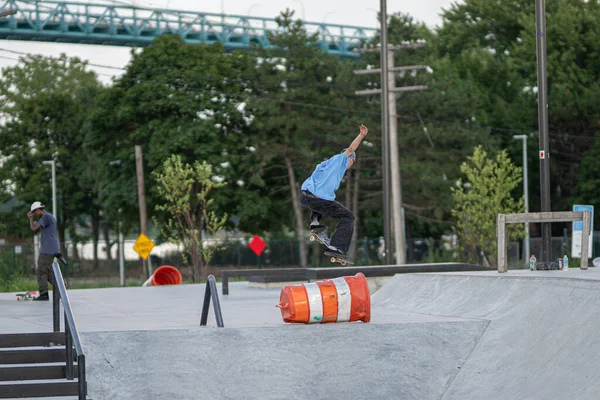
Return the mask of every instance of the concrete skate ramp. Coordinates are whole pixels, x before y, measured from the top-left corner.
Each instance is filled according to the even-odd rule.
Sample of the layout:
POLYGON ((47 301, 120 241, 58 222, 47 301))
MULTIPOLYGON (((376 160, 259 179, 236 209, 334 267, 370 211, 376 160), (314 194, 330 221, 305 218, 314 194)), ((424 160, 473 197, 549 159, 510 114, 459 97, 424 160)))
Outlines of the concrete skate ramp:
MULTIPOLYGON (((272 311, 278 299, 278 290, 237 289, 230 298, 224 299, 226 328, 188 326, 176 331, 166 309, 161 315, 164 320, 156 320, 154 330, 140 331, 83 332, 82 337, 87 356, 89 394, 92 399, 318 399, 483 400, 542 400, 561 399, 596 400, 600 397, 600 269, 593 268, 588 271, 511 271, 507 273, 399 274, 372 296, 372 321, 368 324, 290 325, 275 321, 272 311), (251 324, 239 314, 248 314, 251 307, 253 311, 251 324)), ((184 302, 166 302, 164 308, 171 307, 180 324, 184 314, 175 312, 184 302)), ((190 324, 197 323, 190 308, 190 324)), ((130 329, 132 324, 122 323, 123 329, 130 329)), ((215 321, 211 313, 209 324, 215 321)))
POLYGON ((82 337, 87 354, 89 397, 93 399, 261 399, 439 399, 462 365, 488 324, 484 321, 396 324, 363 324, 291 325, 261 328, 202 328, 182 330, 83 333, 82 337))
POLYGON ((489 274, 467 274, 397 275, 383 288, 372 296, 373 310, 382 309, 491 321, 465 363, 440 399, 446 400, 455 399, 512 399, 600 399, 600 282, 586 277, 582 279, 569 279, 574 276, 597 275, 594 271, 571 271, 538 272, 527 276, 516 276, 511 271, 507 275, 489 274))

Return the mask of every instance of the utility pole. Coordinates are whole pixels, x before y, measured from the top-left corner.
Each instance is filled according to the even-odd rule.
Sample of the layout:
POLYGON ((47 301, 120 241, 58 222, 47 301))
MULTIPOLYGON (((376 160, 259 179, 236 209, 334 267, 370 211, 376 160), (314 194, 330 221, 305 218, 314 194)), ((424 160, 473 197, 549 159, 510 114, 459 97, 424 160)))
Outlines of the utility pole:
MULTIPOLYGON (((138 196, 140 215, 140 223, 141 233, 147 236, 147 217, 146 204, 144 183, 143 162, 142 149, 140 145, 136 145, 135 148, 136 168, 137 176, 138 192, 138 196)), ((148 269, 148 277, 152 276, 152 268, 150 258, 149 256, 147 265, 148 269)))
MULTIPOLYGON (((414 71, 428 68, 424 65, 406 66, 395 67, 394 63, 396 50, 423 48, 423 44, 406 43, 399 46, 387 46, 387 52, 380 53, 388 53, 387 59, 386 78, 382 83, 382 89, 356 91, 355 95, 361 96, 381 94, 387 92, 387 96, 382 95, 382 108, 387 106, 388 110, 387 115, 390 132, 387 141, 383 141, 382 150, 389 155, 389 160, 384 158, 383 170, 390 169, 390 175, 392 194, 392 211, 384 209, 384 222, 393 221, 394 239, 394 248, 397 264, 406 264, 404 219, 402 217, 402 203, 401 180, 398 149, 398 143, 396 93, 401 92, 427 90, 427 86, 420 85, 418 86, 396 87, 395 82, 396 72, 414 71)), ((385 69, 356 70, 354 73, 358 75, 381 73, 385 69)), ((387 189, 389 184, 384 181, 384 203, 389 198, 387 189)), ((391 250, 391 238, 384 236, 386 248, 391 250)), ((364 49, 360 52, 378 52, 380 49, 364 49)), ((390 260, 386 258, 386 262, 390 265, 391 255, 390 260)), ((386 255, 391 252, 387 250, 386 255)))
MULTIPOLYGON (((391 246, 390 212, 389 191, 390 184, 389 163, 389 100, 389 96, 381 96, 381 103, 382 151, 382 170, 384 225, 385 259, 387 266, 391 264, 392 257, 391 246)), ((380 0, 380 40, 381 48, 385 50, 388 46, 387 11, 387 4, 386 0, 380 0)), ((384 94, 389 93, 388 78, 388 51, 380 51, 380 64, 381 68, 380 75, 381 89, 384 94)))
MULTIPOLYGON (((120 280, 121 286, 124 287, 126 286, 125 274, 124 251, 124 236, 122 230, 123 225, 122 220, 122 208, 118 208, 118 213, 119 217, 118 222, 118 246, 119 260, 120 280)), ((108 163, 109 166, 117 166, 121 165, 121 160, 113 160, 108 163)))
MULTIPOLYGON (((536 0, 535 4, 536 10, 536 41, 537 63, 538 93, 538 121, 539 143, 540 171, 540 186, 541 212, 551 212, 550 184, 550 166, 549 159, 550 155, 549 146, 548 121, 547 78, 546 23, 545 0, 536 0)), ((542 224, 542 247, 541 262, 549 264, 552 258, 551 249, 551 224, 548 222, 542 224)))

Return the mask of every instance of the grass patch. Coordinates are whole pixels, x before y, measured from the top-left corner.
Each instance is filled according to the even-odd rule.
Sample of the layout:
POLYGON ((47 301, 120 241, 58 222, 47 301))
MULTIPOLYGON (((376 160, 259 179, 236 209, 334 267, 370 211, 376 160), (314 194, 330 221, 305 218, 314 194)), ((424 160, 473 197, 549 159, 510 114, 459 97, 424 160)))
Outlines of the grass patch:
MULTIPOLYGON (((120 287, 120 278, 71 278, 68 283, 68 289, 82 289, 103 288, 120 287)), ((0 292, 16 292, 37 291, 38 287, 37 280, 33 278, 19 277, 8 281, 4 281, 0 282, 0 292)), ((135 279, 126 279, 126 286, 133 286, 131 287, 141 286, 145 280, 135 279)))
POLYGON ((7 281, 0 281, 0 292, 18 292, 37 291, 38 287, 37 280, 21 277, 17 277, 7 281))
MULTIPOLYGON (((120 277, 97 277, 93 278, 89 278, 69 278, 68 283, 68 289, 83 289, 106 288, 120 287, 120 277)), ((8 281, 0 281, 0 292, 15 292, 38 291, 37 279, 31 277, 16 277, 8 281)), ((145 278, 126 278, 126 287, 141 287, 146 280, 145 278)), ((241 277, 232 277, 229 282, 246 281, 241 277)), ((184 279, 182 284, 193 284, 192 279, 184 279)), ((206 279, 202 279, 199 283, 206 283, 206 279)))

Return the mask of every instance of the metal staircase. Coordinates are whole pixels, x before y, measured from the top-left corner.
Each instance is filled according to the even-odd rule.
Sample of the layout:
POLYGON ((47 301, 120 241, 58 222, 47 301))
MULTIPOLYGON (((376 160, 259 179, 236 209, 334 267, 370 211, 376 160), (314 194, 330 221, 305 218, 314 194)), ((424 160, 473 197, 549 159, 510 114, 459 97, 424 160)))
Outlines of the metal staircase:
POLYGON ((53 302, 54 332, 5 334, 0 335, 0 399, 9 398, 29 398, 75 396, 82 400, 86 399, 87 387, 85 368, 85 357, 74 320, 73 315, 60 269, 55 259, 53 264, 54 278, 53 302), (64 331, 60 333, 60 304, 64 305, 65 327, 64 331))
MULTIPOLYGON (((36 333, 32 334, 8 334, 0 335, 0 398, 46 397, 69 396, 76 396, 78 392, 77 382, 67 381, 65 340, 64 333, 36 333)), ((74 370, 78 372, 78 366, 74 365, 74 370)))

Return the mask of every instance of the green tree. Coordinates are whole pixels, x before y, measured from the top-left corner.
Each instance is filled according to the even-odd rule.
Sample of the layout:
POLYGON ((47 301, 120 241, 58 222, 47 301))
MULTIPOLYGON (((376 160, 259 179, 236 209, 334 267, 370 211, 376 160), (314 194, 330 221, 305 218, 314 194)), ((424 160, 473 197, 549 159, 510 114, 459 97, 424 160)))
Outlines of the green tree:
MULTIPOLYGON (((225 53, 221 45, 188 45, 178 35, 164 35, 155 39, 151 46, 132 52, 132 58, 124 74, 100 97, 100 106, 93 117, 93 128, 85 147, 96 153, 103 175, 99 198, 113 219, 118 218, 117 211, 121 208, 127 227, 137 227, 137 196, 136 191, 134 145, 142 145, 148 209, 153 210, 158 200, 153 177, 149 172, 159 167, 172 154, 179 154, 184 162, 204 161, 211 166, 216 179, 228 184, 215 189, 213 194, 215 206, 231 215, 241 215, 246 208, 259 214, 263 203, 269 200, 250 194, 248 188, 253 181, 254 166, 260 164, 253 150, 252 114, 244 102, 248 96, 245 71, 249 69, 250 59, 248 53, 225 53), (120 160, 120 165, 108 166, 113 160, 120 160)), ((163 222, 163 215, 157 214, 155 219, 159 224, 163 222)))
POLYGON ((258 135, 257 150, 264 164, 261 176, 264 182, 263 190, 271 200, 272 204, 269 212, 272 222, 271 231, 286 227, 293 228, 300 245, 300 266, 307 266, 305 228, 308 223, 298 197, 301 183, 310 175, 316 164, 332 156, 348 146, 358 131, 359 123, 370 124, 351 112, 356 109, 353 91, 351 69, 340 59, 327 53, 317 46, 317 35, 307 33, 301 21, 294 19, 294 12, 287 10, 275 19, 280 29, 269 35, 269 42, 275 46, 269 49, 257 48, 256 53, 258 65, 253 96, 248 100, 255 112, 258 135))
MULTIPOLYGON (((471 76, 483 95, 477 115, 478 123, 498 127, 492 131, 503 146, 508 147, 515 130, 537 131, 537 85, 535 3, 519 0, 488 2, 481 0, 468 0, 454 5, 444 15, 444 24, 438 32, 437 45, 437 57, 447 57, 457 65, 462 76, 471 76)), ((545 36, 547 40, 548 98, 549 117, 552 209, 570 209, 578 191, 578 182, 582 182, 578 168, 585 153, 591 149, 598 126, 599 114, 597 105, 600 100, 600 85, 597 76, 600 60, 597 50, 600 32, 597 22, 600 17, 600 3, 572 0, 548 0, 546 4, 547 19, 545 36)), ((530 203, 534 209, 539 202, 539 180, 537 168, 532 168, 530 179, 530 203)), ((537 151, 532 151, 530 166, 538 162, 537 151)), ((520 147, 514 144, 509 146, 516 155, 520 147)), ((537 143, 532 142, 532 150, 537 147, 537 143)))
POLYGON ((218 245, 204 242, 203 234, 211 235, 215 234, 224 228, 227 221, 227 215, 218 216, 216 212, 210 209, 212 203, 211 192, 224 184, 214 182, 212 168, 205 162, 201 163, 197 161, 192 164, 182 163, 182 157, 178 155, 173 155, 164 161, 161 169, 152 173, 157 183, 157 194, 164 203, 156 205, 156 210, 166 212, 170 217, 164 224, 163 233, 172 244, 182 244, 189 257, 193 281, 197 283, 200 277, 205 278, 207 274, 207 268, 211 258, 218 245))
MULTIPOLYGON (((77 58, 69 58, 63 54, 58 59, 33 55, 21 57, 17 65, 3 68, 0 80, 0 113, 5 121, 0 127, 0 155, 3 159, 0 168, 0 202, 15 197, 27 205, 36 200, 44 202, 49 210, 52 203, 50 168, 41 164, 44 160, 54 160, 56 164, 56 183, 58 195, 58 210, 57 223, 60 243, 64 244, 66 228, 74 237, 77 219, 82 215, 87 215, 96 208, 90 195, 91 187, 81 180, 82 174, 89 170, 87 155, 80 150, 89 128, 89 115, 96 105, 98 94, 103 90, 94 72, 88 70, 85 62, 77 58)), ((31 235, 27 224, 15 223, 10 229, 17 235, 31 235)), ((14 208, 12 221, 23 221, 23 216, 27 209, 14 208)))
MULTIPOLYGON (((498 152, 495 159, 490 158, 482 146, 478 146, 471 157, 461 165, 461 171, 464 176, 464 180, 460 179, 452 189, 452 194, 455 204, 452 213, 455 220, 454 228, 458 238, 462 258, 475 263, 480 262, 479 255, 485 265, 496 264, 497 247, 496 236, 496 221, 498 213, 513 213, 522 212, 524 208, 522 199, 515 200, 512 193, 522 180, 521 169, 513 164, 505 150, 498 152)), ((510 240, 516 240, 521 238, 524 230, 518 225, 510 225, 507 230, 510 240)))
MULTIPOLYGON (((398 13, 389 17, 389 43, 396 46, 405 43, 422 44, 423 48, 403 49, 394 52, 395 66, 427 65, 430 69, 396 73, 396 86, 428 85, 427 91, 400 93, 396 94, 398 127, 397 131, 402 190, 402 205, 405 211, 407 237, 439 237, 451 229, 451 210, 453 205, 450 188, 460 175, 459 166, 471 153, 477 144, 486 143, 488 147, 496 147, 500 142, 491 136, 491 129, 480 126, 485 119, 482 105, 487 103, 486 93, 472 74, 465 70, 464 63, 456 57, 447 55, 440 51, 437 34, 422 24, 416 23, 409 15, 398 13)), ((491 55, 483 51, 465 57, 479 73, 484 70, 491 77, 495 72, 489 62, 491 55), (482 63, 475 68, 475 64, 479 58, 482 63)), ((380 235, 383 216, 380 209, 369 211, 370 231, 380 235)), ((379 75, 365 75, 360 81, 365 88, 379 85, 379 75)), ((379 53, 364 55, 364 64, 372 66, 379 66, 379 53)), ((363 104, 374 112, 379 112, 379 95, 370 100, 373 104, 363 104)), ((366 172, 365 177, 381 179, 380 171, 366 172)), ((380 159, 372 162, 380 167, 380 159)), ((381 182, 376 188, 381 192, 381 182)))
POLYGON ((585 204, 594 205, 596 210, 600 205, 600 174, 597 173, 600 169, 600 161, 597 155, 600 151, 600 136, 596 136, 596 141, 589 151, 584 156, 579 170, 576 202, 580 204, 585 204))

